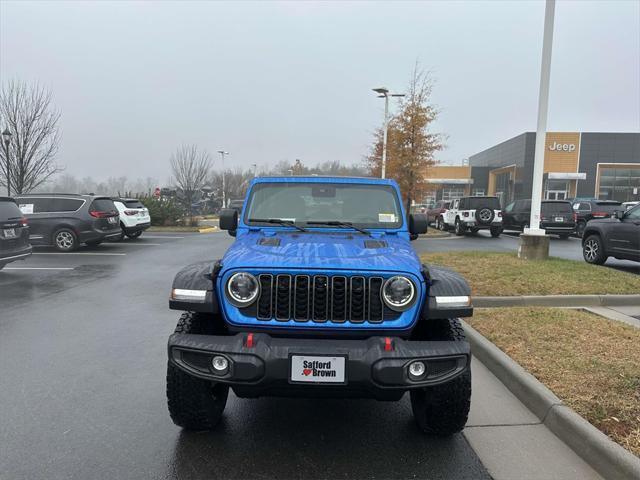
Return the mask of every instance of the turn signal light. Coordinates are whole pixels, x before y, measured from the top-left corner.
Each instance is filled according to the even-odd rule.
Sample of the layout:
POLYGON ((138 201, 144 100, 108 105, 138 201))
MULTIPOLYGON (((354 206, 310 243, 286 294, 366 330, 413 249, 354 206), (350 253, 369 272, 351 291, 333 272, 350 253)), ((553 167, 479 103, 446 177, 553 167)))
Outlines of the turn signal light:
POLYGON ((21 225, 24 227, 28 226, 28 219, 26 217, 22 217, 20 220, 21 225))

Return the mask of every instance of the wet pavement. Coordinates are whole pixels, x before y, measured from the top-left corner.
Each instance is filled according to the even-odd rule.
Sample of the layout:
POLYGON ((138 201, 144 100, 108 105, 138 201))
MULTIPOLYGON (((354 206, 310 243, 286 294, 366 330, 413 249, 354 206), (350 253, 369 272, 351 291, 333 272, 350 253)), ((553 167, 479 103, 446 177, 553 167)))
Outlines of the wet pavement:
POLYGON ((173 425, 167 413, 165 393, 166 342, 180 313, 168 310, 167 297, 174 274, 187 263, 220 257, 232 239, 221 232, 217 234, 144 235, 137 241, 82 249, 75 254, 60 255, 48 249, 37 249, 29 260, 12 264, 0 273, 0 479, 187 478, 380 478, 481 479, 490 477, 462 434, 446 440, 422 435, 414 425, 407 396, 397 404, 365 400, 239 399, 230 394, 223 421, 214 433, 188 433, 173 425))

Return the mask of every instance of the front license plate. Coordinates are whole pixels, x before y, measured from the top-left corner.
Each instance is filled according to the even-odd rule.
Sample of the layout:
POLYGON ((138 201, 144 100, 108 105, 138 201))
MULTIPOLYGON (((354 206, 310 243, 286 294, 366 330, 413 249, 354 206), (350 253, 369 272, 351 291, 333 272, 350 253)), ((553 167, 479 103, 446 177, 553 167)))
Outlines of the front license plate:
POLYGON ((117 217, 108 217, 108 222, 112 224, 116 224, 117 222, 117 217))
POLYGON ((12 229, 4 229, 4 237, 7 238, 16 238, 16 233, 14 228, 10 228, 12 229))
POLYGON ((554 221, 558 223, 564 222, 564 218, 562 217, 555 217, 554 221))
POLYGON ((345 357, 313 356, 305 356, 293 355, 291 358, 291 382, 318 383, 345 383, 345 357))

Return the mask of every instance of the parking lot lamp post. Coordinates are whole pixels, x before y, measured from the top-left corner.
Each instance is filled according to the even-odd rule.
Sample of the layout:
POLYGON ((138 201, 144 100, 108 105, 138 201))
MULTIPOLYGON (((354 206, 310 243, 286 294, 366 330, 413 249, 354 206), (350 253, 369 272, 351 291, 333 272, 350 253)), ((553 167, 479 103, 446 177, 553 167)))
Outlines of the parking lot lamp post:
POLYGON ((381 178, 385 178, 386 174, 387 141, 388 133, 389 114, 388 113, 389 108, 388 105, 389 101, 389 97, 404 97, 404 94, 389 94, 389 90, 384 87, 374 88, 373 91, 379 94, 377 98, 385 98, 384 128, 383 126, 383 146, 382 159, 381 174, 381 178))
POLYGON ((3 142, 5 149, 5 161, 6 169, 7 191, 7 196, 11 196, 10 173, 9 148, 10 143, 12 134, 7 127, 2 133, 3 142))
POLYGON ((227 155, 230 153, 223 150, 219 150, 218 152, 221 156, 222 180, 222 208, 226 208, 226 177, 224 163, 225 155, 227 155))
POLYGON ((257 175, 257 164, 252 164, 254 177, 258 176, 257 175))
POLYGON ((537 124, 534 160, 531 209, 529 222, 530 228, 525 228, 520 240, 519 257, 535 259, 548 258, 549 240, 545 235, 545 230, 540 228, 540 215, 542 196, 542 190, 547 121, 551 61, 555 4, 555 0, 546 0, 540 83, 537 124))

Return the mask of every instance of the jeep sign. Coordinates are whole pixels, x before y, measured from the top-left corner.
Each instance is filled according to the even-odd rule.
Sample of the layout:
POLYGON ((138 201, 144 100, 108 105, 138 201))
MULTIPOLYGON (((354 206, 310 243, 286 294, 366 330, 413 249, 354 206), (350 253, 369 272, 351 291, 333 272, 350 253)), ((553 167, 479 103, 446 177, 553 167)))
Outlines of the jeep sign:
POLYGON ((553 142, 553 144, 549 146, 549 150, 554 151, 559 151, 572 152, 576 149, 576 145, 574 144, 560 144, 556 142, 553 142))

